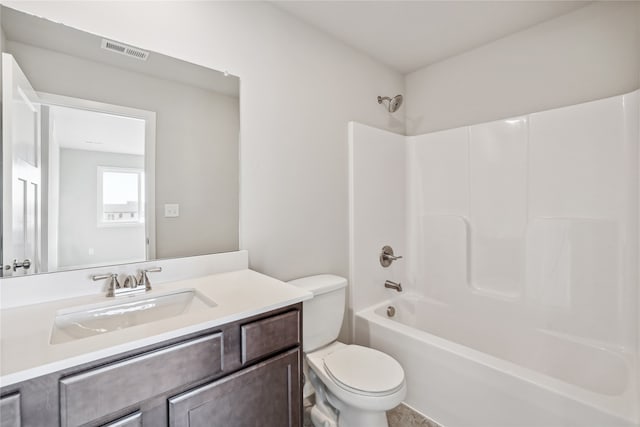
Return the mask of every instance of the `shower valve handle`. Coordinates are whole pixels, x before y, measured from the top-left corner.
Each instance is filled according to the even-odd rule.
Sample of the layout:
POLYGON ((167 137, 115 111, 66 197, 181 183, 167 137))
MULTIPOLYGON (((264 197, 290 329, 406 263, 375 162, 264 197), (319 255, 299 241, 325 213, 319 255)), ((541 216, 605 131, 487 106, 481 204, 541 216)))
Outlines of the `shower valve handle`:
POLYGON ((395 256, 392 247, 391 247, 387 245, 382 248, 382 251, 380 255, 380 263, 384 268, 389 267, 392 263, 393 261, 404 258, 401 256, 395 256))

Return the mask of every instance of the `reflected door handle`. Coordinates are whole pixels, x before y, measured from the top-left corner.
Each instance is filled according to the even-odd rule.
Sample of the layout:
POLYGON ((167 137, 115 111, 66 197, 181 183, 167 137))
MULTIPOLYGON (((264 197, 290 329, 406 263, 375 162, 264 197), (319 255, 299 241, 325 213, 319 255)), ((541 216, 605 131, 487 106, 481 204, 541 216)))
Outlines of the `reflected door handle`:
POLYGON ((21 262, 18 262, 17 259, 14 259, 12 267, 14 272, 19 268, 24 268, 22 269, 28 270, 32 264, 31 260, 27 259, 21 262))

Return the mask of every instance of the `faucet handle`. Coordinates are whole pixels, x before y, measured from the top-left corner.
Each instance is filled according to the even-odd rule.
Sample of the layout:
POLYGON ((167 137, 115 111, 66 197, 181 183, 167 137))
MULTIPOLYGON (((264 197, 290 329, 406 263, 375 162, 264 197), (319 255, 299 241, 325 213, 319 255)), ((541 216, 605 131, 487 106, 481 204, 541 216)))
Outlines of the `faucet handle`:
POLYGON ((117 288, 120 288, 120 285, 118 281, 118 275, 114 273, 109 273, 105 274, 97 275, 92 275, 91 277, 93 281, 97 281, 106 279, 110 279, 110 284, 115 284, 117 288))
POLYGON ((118 280, 118 275, 114 273, 106 273, 108 274, 96 275, 92 275, 91 277, 93 281, 97 281, 107 279, 109 279, 107 296, 111 296, 111 297, 115 296, 115 290, 122 288, 118 280))
POLYGON ((401 256, 395 256, 394 253, 393 249, 391 246, 385 245, 382 249, 379 259, 380 260, 380 264, 384 267, 389 267, 392 263, 393 261, 404 258, 401 256))
POLYGON ((141 271, 140 280, 138 281, 138 285, 144 285, 147 291, 151 290, 151 284, 147 273, 159 272, 163 271, 161 267, 151 267, 153 268, 144 269, 141 271))

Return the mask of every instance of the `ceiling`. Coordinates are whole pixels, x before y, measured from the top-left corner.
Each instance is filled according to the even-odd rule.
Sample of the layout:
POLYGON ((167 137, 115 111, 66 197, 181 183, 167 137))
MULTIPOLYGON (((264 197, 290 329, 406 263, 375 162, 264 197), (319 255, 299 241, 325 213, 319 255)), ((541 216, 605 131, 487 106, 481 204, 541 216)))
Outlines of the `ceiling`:
POLYGON ((152 51, 146 61, 131 58, 101 48, 103 38, 99 36, 41 18, 2 6, 2 28, 8 41, 13 41, 63 53, 158 78, 198 87, 235 97, 239 97, 239 81, 237 77, 161 54, 152 51))
POLYGON ((477 1, 272 1, 276 6, 396 70, 406 74, 451 56, 459 54, 589 4, 584 1, 477 1))
POLYGON ((55 136, 61 147, 75 149, 127 154, 144 155, 145 141, 145 120, 85 110, 56 106, 50 106, 50 112, 54 125, 55 136))

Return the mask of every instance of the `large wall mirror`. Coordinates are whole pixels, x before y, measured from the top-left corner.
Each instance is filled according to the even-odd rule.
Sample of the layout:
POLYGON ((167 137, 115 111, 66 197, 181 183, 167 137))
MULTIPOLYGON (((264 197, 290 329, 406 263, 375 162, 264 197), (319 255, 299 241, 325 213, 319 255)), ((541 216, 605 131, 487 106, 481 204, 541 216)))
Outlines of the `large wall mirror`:
POLYGON ((2 277, 232 251, 238 249, 239 184, 239 78, 113 40, 107 39, 8 8, 0 5, 2 73, 2 277))

